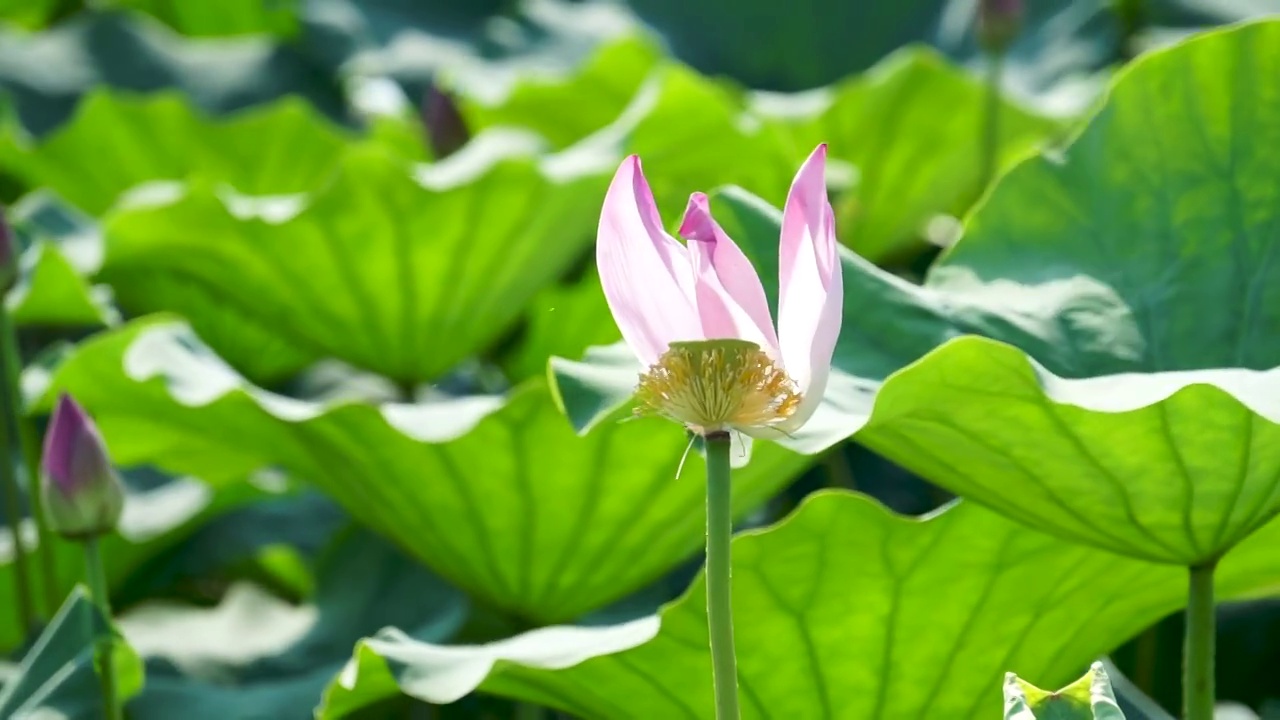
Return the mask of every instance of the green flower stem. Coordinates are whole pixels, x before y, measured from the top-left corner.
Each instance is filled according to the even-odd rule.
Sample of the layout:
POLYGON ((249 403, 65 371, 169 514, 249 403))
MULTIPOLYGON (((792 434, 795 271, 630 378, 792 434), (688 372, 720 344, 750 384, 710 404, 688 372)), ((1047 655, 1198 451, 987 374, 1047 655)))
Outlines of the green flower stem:
MULTIPOLYGON (((55 538, 49 527, 39 486, 40 448, 34 429, 24 411, 20 380, 22 368, 15 325, 7 309, 0 302, 0 359, 3 363, 3 386, 4 413, 12 434, 8 440, 15 456, 21 453, 32 517, 36 525, 38 541, 36 555, 39 560, 42 579, 43 610, 36 606, 35 611, 40 618, 46 617, 58 608, 62 600, 57 583, 55 538)), ((21 474, 17 482, 23 483, 21 474)))
MULTIPOLYGON (((20 416, 20 401, 13 392, 7 370, 11 355, 16 355, 16 343, 8 312, 4 305, 4 297, 0 293, 0 345, 0 361, 6 366, 0 376, 4 383, 0 387, 0 424, 4 424, 0 441, 3 445, 3 456, 0 471, 0 481, 4 486, 4 502, 6 510, 6 522, 12 531, 17 607, 21 627, 29 630, 35 627, 38 621, 35 592, 26 547, 22 537, 22 478, 17 460, 21 453, 20 416)), ((33 515, 40 516, 35 499, 40 493, 31 493, 33 515)))
POLYGON ((730 467, 731 440, 727 432, 706 435, 707 479, 707 536, 706 569, 707 604, 717 720, 738 720, 739 716, 736 663, 733 633, 731 595, 731 555, 730 544, 732 532, 730 467))
POLYGON ((1183 720, 1212 720, 1215 702, 1215 623, 1214 578, 1215 562, 1211 562, 1190 568, 1189 594, 1186 615, 1183 688, 1184 698, 1183 720))
POLYGON ((982 131, 980 184, 977 188, 980 195, 995 177, 998 163, 999 147, 999 118, 1001 107, 1001 89, 1003 81, 1004 52, 989 52, 986 81, 987 89, 982 131))
MULTIPOLYGON (((95 666, 98 671, 100 679, 105 715, 110 720, 122 720, 123 716, 117 695, 112 650, 112 632, 109 627, 95 639, 95 666)), ((98 539, 91 537, 83 542, 86 561, 87 580, 92 599, 105 619, 110 623, 112 617, 105 573, 98 539)))
POLYGON ((58 557, 57 543, 64 542, 49 526, 49 521, 44 505, 44 498, 40 489, 41 441, 29 417, 21 416, 18 420, 26 467, 29 469, 27 478, 30 491, 31 510, 37 531, 38 542, 37 553, 41 572, 45 611, 50 616, 55 613, 62 603, 65 593, 59 586, 58 557))
POLYGON ((32 630, 37 624, 33 600, 33 590, 25 545, 21 536, 22 517, 21 510, 21 497, 10 449, 6 447, 3 458, 0 458, 0 482, 4 487, 4 504, 6 512, 6 522, 12 535, 15 594, 16 600, 15 607, 18 617, 19 626, 25 630, 32 630))

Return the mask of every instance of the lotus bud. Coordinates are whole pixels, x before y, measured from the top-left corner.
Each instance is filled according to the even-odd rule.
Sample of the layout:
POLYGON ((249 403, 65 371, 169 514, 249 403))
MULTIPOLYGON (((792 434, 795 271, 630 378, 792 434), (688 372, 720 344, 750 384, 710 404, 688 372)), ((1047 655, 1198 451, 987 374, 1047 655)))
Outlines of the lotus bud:
POLYGON ((422 116, 428 139, 437 159, 449 156, 466 144, 470 138, 470 133, 453 97, 432 82, 428 87, 422 103, 422 116))
POLYGON ((1024 11, 1023 0, 979 0, 977 23, 977 36, 979 44, 985 51, 992 53, 1003 53, 1016 37, 1021 29, 1024 11))
POLYGON ((84 540, 113 531, 123 513, 124 491, 120 480, 110 463, 104 443, 93 421, 70 396, 63 393, 60 397, 45 437, 43 457, 41 490, 50 527, 62 536, 77 540, 84 540))

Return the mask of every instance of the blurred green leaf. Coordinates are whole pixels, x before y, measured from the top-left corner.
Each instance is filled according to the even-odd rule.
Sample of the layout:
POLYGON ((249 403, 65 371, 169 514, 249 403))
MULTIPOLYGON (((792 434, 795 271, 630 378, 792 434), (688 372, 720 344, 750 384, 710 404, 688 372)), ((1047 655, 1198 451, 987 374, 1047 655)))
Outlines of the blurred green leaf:
MULTIPOLYGON (((691 456, 678 479, 675 474, 689 441, 677 425, 654 419, 607 423, 586 437, 576 436, 545 387, 535 380, 503 398, 482 396, 433 400, 418 404, 310 403, 270 394, 245 383, 178 324, 135 323, 88 342, 60 368, 46 400, 59 389, 69 390, 95 417, 121 465, 145 462, 176 472, 198 471, 210 479, 274 465, 325 490, 362 523, 389 537, 446 578, 521 622, 538 623, 570 620, 639 589, 697 551, 703 541, 702 462, 691 456)), ((735 480, 735 507, 740 515, 760 504, 796 475, 808 460, 773 445, 757 445, 735 480)), ((746 462, 746 447, 735 460, 746 462)))
POLYGON ((100 266, 102 255, 101 238, 91 220, 69 206, 51 192, 40 190, 25 196, 8 211, 7 217, 23 249, 20 265, 21 272, 17 285, 5 299, 14 320, 19 325, 70 326, 98 326, 116 323, 118 314, 110 301, 108 288, 93 286, 88 279, 100 266))
POLYGON ((233 586, 216 608, 201 608, 161 601, 138 607, 120 619, 122 631, 148 663, 148 684, 129 709, 134 720, 184 718, 191 720, 260 717, 280 718, 303 717, 318 701, 326 684, 341 668, 357 639, 390 624, 405 628, 415 639, 441 643, 452 636, 467 615, 466 598, 384 541, 361 529, 345 533, 328 552, 318 569, 319 587, 313 602, 297 607, 249 585, 233 586))
POLYGON ((464 84, 459 89, 473 93, 463 105, 464 119, 473 131, 503 125, 527 128, 548 139, 554 147, 564 148, 612 123, 628 105, 646 77, 659 64, 660 50, 652 39, 642 36, 625 36, 604 44, 569 74, 562 77, 534 75, 518 79, 501 97, 492 98, 464 84))
POLYGON ((183 34, 190 36, 228 36, 263 33, 289 38, 297 33, 300 0, 221 0, 215 3, 184 0, 106 0, 105 5, 137 10, 156 17, 183 34))
MULTIPOLYGON (((867 497, 841 491, 826 491, 809 498, 794 515, 771 529, 739 536, 734 544, 734 597, 740 685, 744 718, 984 718, 999 713, 1003 673, 1012 668, 1051 683, 1068 682, 1086 663, 1185 602, 1185 570, 1130 559, 1057 540, 964 500, 923 518, 902 518, 867 497)), ((447 647, 416 642, 393 630, 359 644, 352 660, 329 688, 320 718, 336 718, 383 695, 399 691, 436 702, 449 702, 474 689, 545 704, 584 718, 713 718, 703 583, 699 578, 682 598, 653 616, 614 626, 546 628, 480 647, 447 647)), ((1225 599, 1275 589, 1280 565, 1274 546, 1280 539, 1280 524, 1273 524, 1228 555, 1219 570, 1219 591, 1225 599)))
MULTIPOLYGON (((179 597, 202 603, 217 599, 232 582, 251 581, 295 600, 312 597, 315 585, 314 566, 317 557, 351 519, 326 496, 275 472, 265 472, 247 481, 263 491, 251 501, 204 518, 203 522, 134 569, 115 593, 121 608, 154 597, 179 597)), ((134 470, 129 477, 137 477, 140 473, 134 470)))
MULTIPOLYGON (((563 147, 603 128, 626 151, 640 154, 665 218, 675 220, 690 192, 733 183, 781 204, 798 164, 820 143, 830 143, 830 158, 850 164, 853 181, 838 178, 834 184, 841 240, 875 263, 922 250, 929 221, 940 215, 962 216, 983 189, 981 149, 988 90, 983 81, 953 66, 931 49, 916 47, 897 52, 865 73, 827 88, 795 95, 757 93, 751 96, 670 61, 656 61, 648 44, 633 37, 604 46, 577 74, 552 80, 529 79, 517 85, 509 96, 491 105, 474 100, 468 104, 468 120, 476 127, 504 124, 531 128, 563 147)), ((999 161, 1004 164, 1062 133, 1061 123, 1032 113, 1006 100, 1000 104, 999 161)))
POLYGON ((0 21, 8 22, 28 30, 32 30, 44 27, 59 9, 60 5, 64 4, 64 0, 0 0, 0 21))
POLYGON ((598 275, 593 271, 574 285, 548 287, 533 298, 528 305, 523 335, 518 345, 504 364, 509 377, 523 379, 536 376, 545 376, 549 358, 555 356, 578 359, 588 347, 616 342, 621 336, 605 301, 598 275))
MULTIPOLYGON (((103 538, 102 546, 109 583, 116 589, 133 572, 162 553, 178 544, 214 517, 269 496, 267 492, 242 480, 214 490, 199 480, 187 477, 146 489, 130 486, 124 513, 117 533, 103 538)), ((54 569, 57 575, 54 586, 64 593, 84 576, 83 553, 79 545, 55 539, 54 569)), ((14 603, 12 536, 7 528, 0 527, 0 587, 0 607, 12 607, 14 603)), ((0 651, 14 648, 22 642, 24 634, 11 613, 0 614, 0 651)), ((28 550, 38 547, 34 524, 27 520, 22 530, 28 550)), ((43 587, 42 564, 34 565, 36 587, 43 587)))
POLYGON ((591 239, 607 174, 596 156, 560 155, 535 160, 524 140, 492 134, 445 161, 416 170, 378 152, 352 152, 345 155, 331 184, 306 197, 250 197, 199 184, 186 186, 179 194, 123 206, 103 222, 109 248, 101 277, 119 289, 125 306, 181 311, 194 304, 202 310, 224 305, 226 316, 196 323, 203 338, 233 358, 251 356, 261 332, 273 334, 303 353, 336 357, 408 385, 441 376, 461 360, 486 349, 515 321, 527 300, 576 261, 591 239), (241 323, 252 329, 246 337, 238 334, 241 323))
POLYGON ((1023 680, 1013 673, 1007 673, 1004 684, 1005 720, 1126 720, 1117 703, 1108 675, 1101 662, 1095 662, 1083 677, 1056 691, 1045 691, 1023 680))
MULTIPOLYGON (((795 134, 798 151, 806 153, 821 142, 829 143, 831 159, 849 161, 856 168, 857 182, 835 202, 840 240, 876 264, 922 248, 928 222, 938 215, 962 216, 983 191, 982 158, 988 89, 982 80, 952 66, 931 50, 916 48, 896 52, 864 74, 825 89, 818 98, 768 99, 763 108, 780 117, 776 121, 795 134), (804 105, 820 101, 822 110, 804 118, 804 105)), ((1060 123, 1032 113, 1005 100, 998 105, 998 163, 1005 164, 1061 133, 1060 123)))
MULTIPOLYGON (((228 302, 219 291, 177 273, 165 273, 152 270, 111 267, 104 276, 112 282, 120 306, 136 314, 165 310, 179 313, 188 320, 199 336, 217 347, 221 357, 243 374, 258 383, 273 384, 292 376, 318 359, 319 353, 294 341, 292 336, 281 333, 259 320, 255 309, 228 302)), ((192 242, 202 242, 203 236, 191 236, 192 242)))
POLYGON ((12 127, 12 137, 0 143, 0 162, 30 185, 50 187, 71 203, 96 216, 108 209, 124 191, 151 180, 199 180, 228 185, 245 194, 280 195, 311 190, 329 178, 345 148, 357 144, 359 138, 329 121, 303 100, 289 97, 224 118, 209 118, 177 92, 140 96, 100 89, 84 98, 73 119, 46 137, 34 139, 12 127))
MULTIPOLYGON (((0 90, 11 97, 23 128, 40 137, 72 117, 82 97, 103 87, 149 93, 172 90, 183 95, 203 111, 218 115, 274 101, 285 95, 298 96, 329 117, 345 120, 349 115, 341 79, 328 66, 299 47, 280 44, 265 36, 235 38, 197 39, 183 38, 157 21, 133 13, 83 11, 44 33, 27 33, 0 25, 0 90)), ((170 139, 151 134, 127 149, 135 153, 153 143, 172 143, 170 139)))
MULTIPOLYGON (((971 218, 966 235, 931 271, 923 289, 882 273, 855 256, 843 257, 846 314, 824 407, 787 445, 814 452, 857 432, 859 442, 944 487, 1063 537, 1154 560, 1191 565, 1215 557, 1280 512, 1279 408, 1273 401, 1276 372, 1253 372, 1280 363, 1280 349, 1259 331, 1280 321, 1269 294, 1275 286, 1274 229, 1280 221, 1280 196, 1266 179, 1280 173, 1280 93, 1256 93, 1250 74, 1280 68, 1280 22, 1263 22, 1210 34, 1137 62, 1112 91, 1110 100, 1062 157, 1037 157, 1010 171, 971 218), (1239 89, 1218 80, 1232 75, 1239 89), (999 339, 958 338, 963 333, 999 339)), ((576 424, 630 392, 622 373, 556 361, 566 405, 576 424)), ((771 282, 779 218, 777 211, 738 190, 716 198, 744 234, 737 237, 771 282)))
MULTIPOLYGON (((0 693, 0 716, 14 720, 33 720, 51 715, 70 720, 90 720, 102 714, 101 690, 94 668, 94 638, 108 628, 116 633, 110 618, 104 617, 89 598, 83 586, 77 585, 23 660, 17 675, 9 680, 0 693)), ((112 647, 111 661, 116 671, 116 688, 121 701, 127 701, 143 688, 143 668, 137 653, 117 634, 112 647)))

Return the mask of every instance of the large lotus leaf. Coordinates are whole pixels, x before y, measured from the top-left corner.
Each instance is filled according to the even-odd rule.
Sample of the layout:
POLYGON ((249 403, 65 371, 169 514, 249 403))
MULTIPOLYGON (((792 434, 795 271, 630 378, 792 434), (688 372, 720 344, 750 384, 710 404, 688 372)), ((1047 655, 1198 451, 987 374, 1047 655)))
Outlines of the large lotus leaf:
POLYGON ((222 293, 205 285, 195 284, 179 273, 143 275, 147 271, 113 270, 107 276, 114 282, 115 298, 122 309, 136 316, 164 310, 181 314, 201 338, 216 348, 220 356, 245 376, 260 384, 273 384, 291 377, 318 359, 320 351, 298 343, 290 335, 283 335, 260 317, 253 309, 226 302, 222 293))
MULTIPOLYGON (((212 478, 270 464, 312 482, 339 501, 357 519, 389 537, 445 577, 505 611, 534 622, 569 620, 643 586, 698 550, 704 538, 702 463, 693 452, 678 479, 676 473, 689 440, 675 425, 655 419, 605 423, 587 438, 577 437, 546 388, 536 381, 503 398, 482 396, 442 400, 417 405, 317 404, 277 396, 247 385, 177 323, 136 323, 88 342, 58 370, 49 393, 68 389, 95 415, 119 464, 150 463, 176 472, 199 471, 212 478)), ((772 446, 756 448, 735 477, 735 508, 741 513, 753 508, 792 479, 806 462, 802 456, 772 446)))
POLYGON ((504 364, 509 377, 524 378, 547 373, 548 358, 554 356, 575 359, 580 358, 589 347, 619 341, 621 335, 605 301, 599 278, 595 272, 590 272, 586 277, 571 285, 547 287, 528 304, 525 329, 518 345, 504 364))
POLYGON ((144 283, 121 283, 114 293, 105 285, 91 285, 89 281, 101 269, 104 249, 99 225, 43 188, 24 197, 9 210, 8 218, 24 248, 20 264, 21 272, 17 285, 5 299, 17 325, 59 326, 87 326, 116 324, 119 314, 114 303, 118 301, 125 312, 141 314, 163 309, 181 312, 201 336, 216 342, 223 357, 255 382, 272 382, 290 376, 315 358, 202 289, 171 276, 152 276, 144 283))
POLYGON ((301 98, 289 98, 219 118, 208 117, 179 93, 169 92, 143 96, 101 89, 88 95, 79 105, 73 118, 50 134, 35 140, 14 127, 9 142, 0 142, 0 158, 7 170, 31 185, 53 188, 65 199, 95 216, 104 212, 125 191, 146 181, 200 179, 229 184, 244 194, 275 195, 308 191, 329 178, 345 147, 356 143, 357 137, 322 116, 301 98))
MULTIPOLYGON (((129 483, 125 509, 118 531, 101 541, 109 583, 117 587, 133 572, 162 553, 172 549, 212 519, 272 495, 259 487, 242 481, 213 489, 198 479, 186 477, 156 487, 142 488, 129 483)), ((53 561, 55 579, 51 586, 57 593, 65 593, 84 577, 83 552, 79 545, 55 539, 53 561)), ((0 607, 15 607, 12 535, 9 528, 0 527, 0 607)), ((0 613, 0 651, 7 651, 21 644, 25 631, 17 625, 13 612, 0 613)), ((35 523, 27 520, 21 529, 28 552, 39 552, 35 523)), ((47 586, 43 572, 44 563, 33 562, 33 581, 41 591, 47 586)))
MULTIPOLYGON (((1062 156, 1034 158, 1010 171, 969 221, 966 235, 931 271, 923 289, 892 278, 854 257, 844 256, 846 314, 826 406, 796 438, 797 447, 816 451, 858 431, 861 442, 947 488, 1066 537, 1146 558, 1188 564, 1212 558, 1280 511, 1280 455, 1269 451, 1280 410, 1268 401, 1275 374, 1249 371, 1280 364, 1280 351, 1263 331, 1280 321, 1270 295, 1280 272, 1274 263, 1280 199, 1269 179, 1280 171, 1280 92, 1253 87, 1252 73, 1280 72, 1280 22, 1264 22, 1210 34, 1140 60, 1113 88, 1109 101, 1062 156), (963 332, 984 335, 1002 342, 968 338, 932 349, 963 332), (889 379, 871 404, 880 380, 928 355, 889 379)), ((768 279, 776 256, 777 212, 735 191, 718 199, 768 279)), ((589 408, 610 405, 584 390, 589 384, 571 378, 565 406, 580 406, 570 417, 591 419, 589 408)), ((621 373, 602 385, 615 399, 624 393, 621 373)), ((576 375, 582 367, 558 361, 561 375, 576 375)))
MULTIPOLYGON (((988 92, 982 81, 948 64, 934 51, 917 47, 894 54, 864 74, 830 87, 800 95, 758 94, 749 98, 675 63, 654 63, 647 45, 630 38, 605 47, 578 74, 553 80, 529 79, 493 106, 472 100, 468 120, 476 127, 504 124, 528 127, 564 146, 621 118, 603 132, 628 152, 640 153, 665 217, 678 217, 688 193, 732 182, 780 204, 798 165, 817 144, 827 141, 831 158, 852 164, 856 182, 835 185, 842 241, 876 263, 919 246, 929 221, 938 214, 962 214, 981 191, 981 142, 988 92)), ((1005 100, 999 106, 998 160, 1008 161, 1060 132, 1060 124, 1005 100)))
POLYGON ((95 636, 108 631, 116 634, 109 657, 114 671, 118 697, 124 702, 136 695, 143 685, 143 665, 131 647, 119 637, 111 620, 103 615, 89 598, 83 586, 77 585, 23 660, 18 672, 0 691, 0 716, 20 720, 54 717, 70 720, 91 720, 102 715, 102 704, 99 680, 95 672, 95 636))
POLYGON ((109 0, 110 4, 144 12, 157 18, 186 36, 227 36, 265 33, 286 38, 298 31, 298 13, 301 0, 226 0, 216 3, 163 0, 109 0))
POLYGON ((14 24, 25 29, 37 29, 45 26, 58 10, 62 0, 0 0, 0 21, 14 24))
POLYGON ((100 266, 102 255, 101 238, 91 220, 68 206, 52 193, 42 189, 26 196, 13 205, 5 215, 22 249, 18 282, 4 300, 16 325, 75 326, 94 326, 115 323, 117 313, 111 304, 107 287, 92 286, 88 279, 100 266))
POLYGON ((82 95, 101 86, 145 92, 176 89, 206 111, 219 114, 274 100, 285 94, 301 96, 330 117, 346 118, 346 103, 340 79, 294 46, 278 44, 268 37, 189 39, 180 36, 153 19, 128 13, 85 11, 47 31, 31 34, 0 26, 0 89, 11 95, 23 126, 39 136, 63 123, 73 113, 82 95))
MULTIPOLYGON (((983 188, 983 137, 990 92, 982 80, 952 66, 932 50, 916 48, 897 52, 864 74, 825 89, 817 98, 805 96, 802 101, 773 98, 761 108, 777 113, 797 112, 796 105, 817 103, 821 109, 812 117, 799 120, 785 115, 779 121, 794 128, 798 147, 810 149, 821 141, 829 143, 830 157, 850 162, 858 170, 855 186, 836 201, 837 221, 841 240, 866 258, 878 263, 920 246, 930 219, 943 213, 959 216, 975 201, 983 188)), ((1005 100, 998 104, 997 163, 1004 164, 1060 133, 1060 124, 1005 100)))
POLYGON ((130 716, 136 720, 175 718, 208 719, 260 717, 281 718, 304 717, 317 703, 325 686, 349 658, 353 643, 391 622, 402 627, 417 639, 441 643, 451 638, 468 615, 466 597, 366 530, 345 533, 324 555, 318 569, 318 588, 313 599, 297 606, 249 584, 234 584, 214 609, 164 601, 151 602, 132 609, 118 620, 123 634, 148 663, 147 687, 130 705, 130 716))
MULTIPOLYGON (((489 135, 444 161, 412 171, 404 162, 373 151, 346 153, 331 184, 306 197, 249 197, 201 184, 122 206, 103 221, 108 251, 101 276, 138 303, 156 306, 147 295, 154 279, 168 277, 192 287, 193 303, 217 302, 306 352, 335 357, 409 385, 437 377, 497 339, 517 317, 526 300, 576 262, 590 242, 612 158, 572 153, 535 159, 524 136, 489 135)), ((170 309, 182 310, 180 288, 162 282, 157 289, 170 309)), ((208 338, 215 346, 240 345, 232 321, 224 334, 208 338)))
MULTIPOLYGON (((1054 687, 1073 680, 1083 666, 1185 602, 1186 570, 1130 559, 1052 538, 964 500, 923 518, 902 518, 865 496, 829 490, 808 498, 794 515, 769 530, 742 535, 733 543, 735 627, 744 718, 978 718, 999 716, 1003 675, 1008 669, 1054 687)), ((321 717, 336 718, 383 695, 399 691, 445 703, 476 688, 558 707, 584 718, 713 718, 703 581, 699 578, 682 598, 653 616, 616 626, 547 628, 481 647, 445 647, 418 643, 391 629, 363 642, 327 694, 321 717)), ((1274 590, 1280 575, 1280 557, 1274 551, 1280 524, 1273 524, 1228 555, 1219 570, 1218 589, 1225 599, 1274 590)))

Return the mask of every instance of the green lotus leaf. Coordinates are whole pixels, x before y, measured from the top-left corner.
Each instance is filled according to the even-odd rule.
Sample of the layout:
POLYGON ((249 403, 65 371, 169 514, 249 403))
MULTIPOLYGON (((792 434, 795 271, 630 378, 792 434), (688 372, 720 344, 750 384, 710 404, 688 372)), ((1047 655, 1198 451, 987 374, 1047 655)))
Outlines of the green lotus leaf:
POLYGON ((100 265, 103 252, 101 238, 91 220, 68 206, 51 192, 40 190, 23 197, 7 213, 7 218, 23 250, 19 263, 20 273, 17 283, 5 300, 14 322, 19 325, 64 326, 100 326, 115 323, 119 315, 111 303, 109 288, 92 285, 89 279, 100 265))
POLYGON ((28 30, 37 29, 45 26, 58 9, 61 0, 0 0, 0 20, 11 23, 28 30))
POLYGON ((298 32, 299 0, 233 0, 212 4, 197 2, 171 2, 167 0, 113 0, 114 5, 148 13, 186 36, 232 36, 264 33, 281 37, 290 37, 298 32))
POLYGON ((546 375, 549 357, 555 356, 576 359, 581 358, 588 348, 618 341, 621 336, 604 298, 598 275, 594 271, 572 285, 554 286, 544 289, 529 303, 523 335, 504 364, 509 377, 520 378, 546 375))
POLYGON ((280 197, 247 196, 202 183, 136 193, 103 221, 108 253, 100 277, 120 290, 122 303, 139 311, 168 309, 207 318, 197 328, 212 346, 234 358, 253 354, 258 332, 271 333, 301 354, 334 357, 408 385, 441 376, 461 360, 486 349, 514 323, 527 300, 578 260, 589 244, 613 157, 573 152, 537 159, 527 136, 489 134, 443 162, 415 169, 378 151, 347 152, 330 184, 310 195, 280 197), (241 318, 259 330, 246 339, 237 334, 241 318), (211 304, 225 307, 225 322, 209 320, 211 304))
POLYGON ((84 587, 77 585, 24 658, 15 676, 11 677, 0 692, 0 716, 8 718, 34 718, 50 716, 64 718, 93 718, 102 712, 102 702, 98 676, 95 672, 95 636, 105 631, 115 634, 109 659, 115 671, 115 683, 118 696, 123 702, 138 694, 144 683, 142 662, 130 646, 120 638, 110 618, 104 616, 90 599, 84 587))
MULTIPOLYGON (((532 623, 570 620, 634 591, 696 552, 704 540, 703 465, 694 452, 676 477, 688 440, 678 426, 654 418, 604 423, 587 438, 577 436, 540 380, 524 385, 505 398, 482 396, 435 400, 421 404, 310 403, 269 393, 248 385, 178 323, 157 321, 131 324, 86 343, 59 368, 45 400, 67 389, 95 416, 120 466, 144 463, 213 480, 260 467, 278 467, 323 489, 360 521, 388 537, 449 580, 503 611, 532 623)), ((741 514, 757 506, 796 476, 808 459, 773 445, 736 453, 735 508, 741 514)))
MULTIPOLYGON (((1184 603, 1186 570, 1123 557, 1055 539, 965 500, 920 519, 895 515, 870 498, 843 491, 825 491, 809 497, 792 516, 772 528, 739 536, 733 544, 734 610, 743 718, 985 718, 1000 713, 1002 678, 1011 669, 1052 684, 1069 683, 1085 665, 1184 603)), ((544 628, 483 646, 441 646, 418 642, 391 628, 363 642, 329 689, 317 716, 336 719, 391 693, 403 692, 431 702, 450 702, 475 689, 556 707, 582 718, 710 718, 714 716, 702 577, 681 598, 655 615, 612 626, 544 628)), ((1280 540, 1280 524, 1272 524, 1229 554, 1218 571, 1218 590, 1225 599, 1274 590, 1280 563, 1273 546, 1280 540)))
MULTIPOLYGON (((0 24, 0 89, 11 98, 22 127, 40 137, 56 129, 74 115, 82 97, 108 89, 151 93, 168 90, 182 93, 196 106, 217 116, 276 101, 286 95, 302 98, 331 118, 349 118, 345 91, 340 78, 325 69, 309 48, 280 43, 265 35, 228 38, 185 38, 156 20, 136 13, 92 9, 79 11, 45 31, 29 33, 0 24)), ((151 136, 130 152, 146 152, 146 145, 158 143, 167 147, 174 141, 151 136)), ((5 168, 12 167, 7 154, 5 168)))
MULTIPOLYGON (((101 543, 108 582, 117 587, 144 564, 176 546, 211 520, 254 502, 272 496, 269 492, 241 478, 216 488, 192 477, 178 478, 165 484, 146 489, 130 486, 123 515, 117 532, 104 538, 101 543)), ((55 538, 53 542, 52 583, 46 583, 43 562, 37 557, 30 558, 33 581, 42 598, 45 587, 50 587, 58 593, 65 593, 84 577, 83 549, 77 544, 55 538)), ((12 538, 8 528, 0 526, 0 607, 16 608, 12 538)), ((21 645, 26 630, 18 626, 15 613, 0 613, 0 651, 6 651, 21 645)), ((28 519, 21 528, 27 553, 39 552, 35 524, 28 519)))
MULTIPOLYGON (((835 206, 841 241, 872 262, 883 263, 923 249, 929 222, 939 215, 962 216, 984 190, 982 142, 990 91, 981 79, 955 67, 931 50, 912 47, 892 54, 864 74, 795 100, 770 99, 779 123, 794 133, 797 146, 810 149, 821 142, 829 143, 830 158, 850 162, 858 175, 853 187, 838 197, 835 206), (822 110, 809 110, 806 119, 804 105, 815 104, 822 110)), ((1061 134, 1060 123, 1003 99, 997 106, 996 166, 993 171, 1061 134)))
POLYGON ((345 148, 360 144, 359 137, 329 121, 303 99, 290 97, 220 118, 209 117, 181 94, 171 91, 145 95, 102 89, 89 93, 80 103, 72 119, 46 136, 34 139, 17 127, 9 127, 8 137, 0 137, 0 164, 28 185, 49 187, 74 205, 97 217, 128 189, 148 181, 200 179, 229 185, 246 194, 272 195, 295 193, 312 189, 328 179, 345 148))
POLYGON ((148 662, 147 687, 130 705, 130 717, 136 720, 163 720, 177 716, 197 720, 249 717, 287 717, 304 715, 314 706, 330 679, 341 669, 356 641, 390 622, 406 628, 414 638, 439 642, 452 638, 468 615, 467 598, 381 539, 362 529, 343 533, 320 558, 315 597, 296 605, 245 582, 232 585, 216 607, 207 608, 163 600, 150 601, 128 611, 118 619, 122 634, 148 662))
POLYGON ((490 97, 491 91, 485 86, 462 84, 457 88, 463 95, 462 116, 473 131, 499 125, 526 128, 544 137, 556 148, 565 148, 612 123, 628 105, 646 77, 659 62, 660 52, 653 39, 641 36, 626 36, 603 44, 571 73, 561 77, 530 76, 521 78, 498 97, 490 97))

